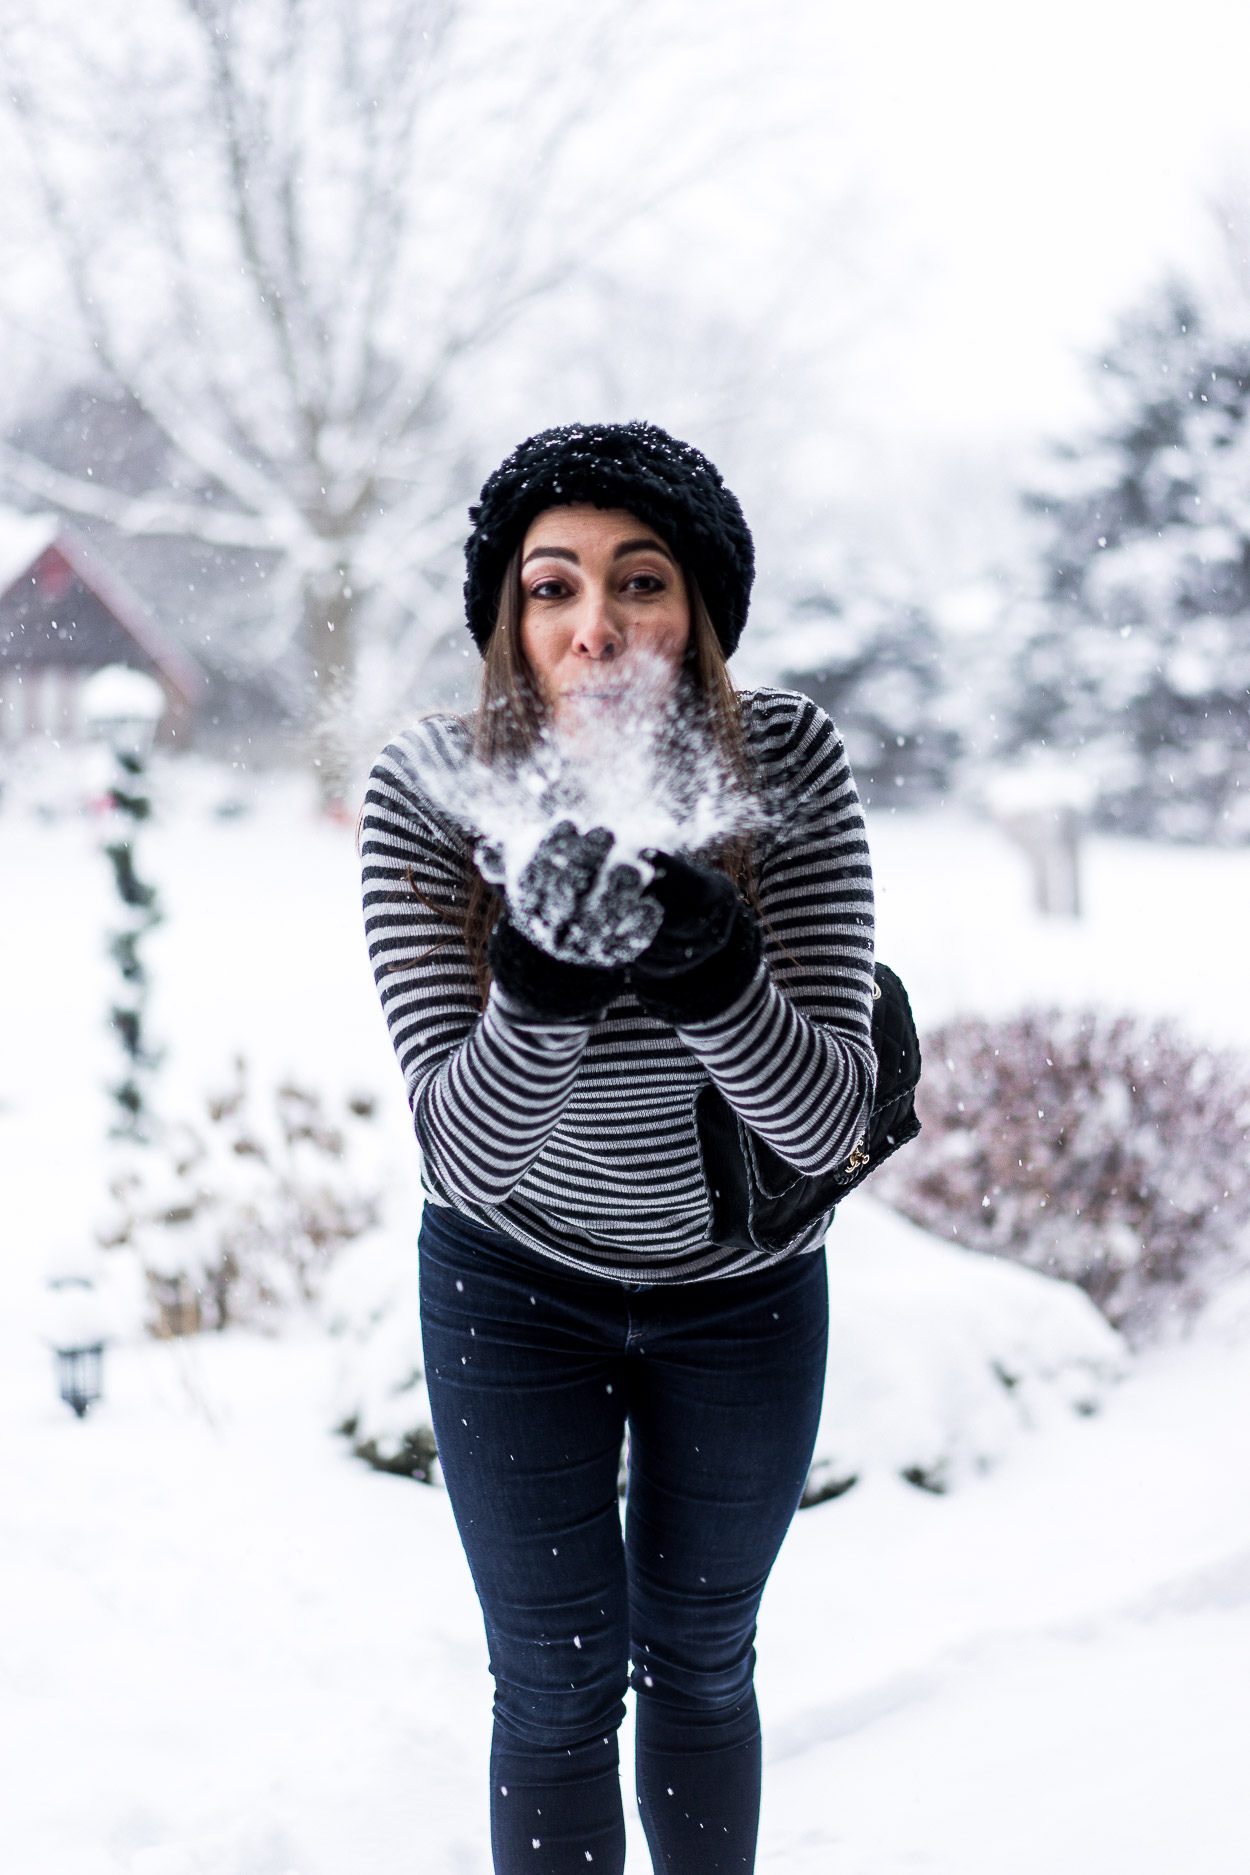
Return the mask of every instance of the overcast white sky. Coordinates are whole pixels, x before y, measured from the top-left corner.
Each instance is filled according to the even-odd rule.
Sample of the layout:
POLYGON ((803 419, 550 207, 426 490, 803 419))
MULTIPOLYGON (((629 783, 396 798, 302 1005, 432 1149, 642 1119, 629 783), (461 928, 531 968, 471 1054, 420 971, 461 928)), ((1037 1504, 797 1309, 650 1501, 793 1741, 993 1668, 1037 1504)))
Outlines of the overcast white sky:
MULTIPOLYGON (((661 117, 611 115, 611 74, 605 75, 602 143, 619 158, 672 128, 708 104, 719 121, 728 95, 731 140, 741 123, 744 160, 699 197, 714 224, 698 267, 718 280, 714 301, 768 277, 768 231, 789 212, 803 239, 837 246, 838 232, 822 232, 812 201, 846 192, 859 206, 844 245, 858 273, 840 306, 836 292, 812 292, 814 329, 832 363, 849 432, 983 453, 1070 429, 1085 408, 1081 358, 1105 340, 1114 316, 1170 264, 1195 262, 1210 238, 1203 197, 1236 162, 1250 174, 1250 0, 1049 0, 1045 7, 1004 0, 665 0, 659 19, 677 38, 653 30, 651 80, 665 96, 661 117), (754 157, 750 132, 760 122, 790 124, 797 139, 787 152, 764 136, 754 157), (846 386, 844 330, 875 308, 846 386)), ((802 431, 804 411, 796 406, 789 427, 802 431)), ((144 0, 154 21, 165 9, 144 0)))
POLYGON ((889 427, 969 440, 1060 428, 1082 408, 1079 353, 1100 343, 1115 312, 1171 263, 1195 260, 1207 241, 1202 198, 1232 162, 1250 159, 1250 4, 1245 0, 1049 0, 1045 7, 1002 0, 835 0, 805 11, 808 27, 788 82, 827 95, 830 161, 849 163, 871 198, 878 256, 889 273, 898 268, 902 311, 864 356, 862 398, 889 427))

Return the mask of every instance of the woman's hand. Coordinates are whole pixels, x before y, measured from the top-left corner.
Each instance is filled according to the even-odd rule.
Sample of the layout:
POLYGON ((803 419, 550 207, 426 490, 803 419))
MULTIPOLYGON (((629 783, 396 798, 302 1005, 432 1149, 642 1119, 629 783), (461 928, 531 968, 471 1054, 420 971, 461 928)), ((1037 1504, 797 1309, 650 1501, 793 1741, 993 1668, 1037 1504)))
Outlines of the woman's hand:
POLYGON ((763 943, 758 921, 726 875, 710 867, 672 855, 655 852, 645 855, 655 872, 646 897, 661 907, 662 921, 654 939, 629 967, 628 980, 645 1012, 675 1025, 712 1019, 730 1007, 746 989, 758 969, 763 943))
POLYGON ((644 879, 639 867, 626 863, 608 864, 615 837, 601 826, 583 835, 569 819, 558 823, 544 838, 523 871, 515 891, 508 894, 509 917, 517 930, 554 960, 605 969, 617 969, 635 959, 655 937, 664 915, 662 905, 644 891, 644 879))
MULTIPOLYGON (((754 977, 763 947, 758 922, 724 873, 684 858, 656 852, 645 855, 651 879, 645 883, 639 866, 608 863, 615 837, 604 827, 583 834, 567 819, 550 829, 525 867, 491 941, 492 973, 517 1010, 535 1020, 596 1021, 616 995, 631 986, 645 1012, 676 1026, 713 1019, 739 998, 754 977)), ((484 848, 478 858, 485 876, 500 879, 503 859, 484 848)))
POLYGON ((514 925, 506 910, 493 930, 488 950, 492 974, 511 1014, 525 1021, 556 1025, 589 1025, 598 1021, 612 1001, 626 989, 624 969, 607 969, 558 960, 534 943, 514 925))

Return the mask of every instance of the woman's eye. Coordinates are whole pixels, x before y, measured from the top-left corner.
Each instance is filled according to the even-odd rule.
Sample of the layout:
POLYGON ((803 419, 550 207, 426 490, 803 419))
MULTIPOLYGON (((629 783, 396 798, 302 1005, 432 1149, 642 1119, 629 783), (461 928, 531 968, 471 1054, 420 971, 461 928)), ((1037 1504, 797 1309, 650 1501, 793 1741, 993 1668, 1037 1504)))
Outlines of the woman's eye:
POLYGON ((638 573, 630 577, 626 584, 626 591, 642 593, 653 593, 665 590, 665 583, 659 576, 649 573, 638 573))
POLYGON ((557 577, 553 577, 536 582, 529 589, 530 597, 537 599, 545 599, 562 597, 567 591, 566 583, 557 577))

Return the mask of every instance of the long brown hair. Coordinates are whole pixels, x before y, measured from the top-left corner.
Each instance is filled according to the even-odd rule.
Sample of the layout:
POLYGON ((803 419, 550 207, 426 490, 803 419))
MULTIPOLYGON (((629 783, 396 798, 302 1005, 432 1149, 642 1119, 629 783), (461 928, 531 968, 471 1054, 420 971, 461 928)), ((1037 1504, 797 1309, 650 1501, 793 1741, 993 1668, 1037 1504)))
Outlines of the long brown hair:
MULTIPOLYGON (((522 643, 521 628, 524 600, 521 576, 522 550, 519 544, 508 564, 501 584, 495 625, 485 651, 478 708, 466 719, 476 757, 489 764, 518 762, 536 743, 548 717, 522 643)), ((732 781, 749 793, 753 780, 740 699, 730 677, 724 652, 695 579, 683 568, 690 613, 690 636, 681 679, 704 723, 711 744, 732 781)), ((483 1007, 490 987, 489 938, 502 909, 502 898, 470 862, 463 892, 451 914, 462 929, 483 1007)), ((731 877, 740 892, 753 904, 758 904, 749 839, 737 834, 707 856, 731 877)))

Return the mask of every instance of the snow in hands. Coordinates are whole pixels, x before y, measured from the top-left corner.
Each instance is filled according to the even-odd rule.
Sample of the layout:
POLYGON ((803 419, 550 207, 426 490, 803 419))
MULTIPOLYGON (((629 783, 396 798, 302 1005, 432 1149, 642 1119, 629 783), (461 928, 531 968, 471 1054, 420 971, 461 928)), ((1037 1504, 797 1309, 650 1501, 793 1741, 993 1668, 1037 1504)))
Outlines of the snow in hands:
POLYGON ((611 831, 600 826, 582 834, 571 819, 562 819, 544 836, 513 889, 508 893, 506 865, 494 847, 482 842, 478 859, 485 876, 506 889, 512 919, 531 940, 557 959, 609 968, 628 963, 641 954, 657 932, 663 916, 659 902, 644 895, 651 871, 648 861, 607 863, 615 840, 611 831))
POLYGON ((702 723, 680 699, 670 698, 671 674, 635 658, 628 677, 581 690, 521 758, 489 764, 440 734, 426 735, 414 749, 421 782, 431 799, 469 834, 482 875, 503 890, 513 922, 539 947, 562 960, 608 968, 630 963, 646 949, 661 925, 662 906, 646 892, 655 874, 650 857, 658 852, 694 854, 747 830, 759 820, 759 810, 702 723))

